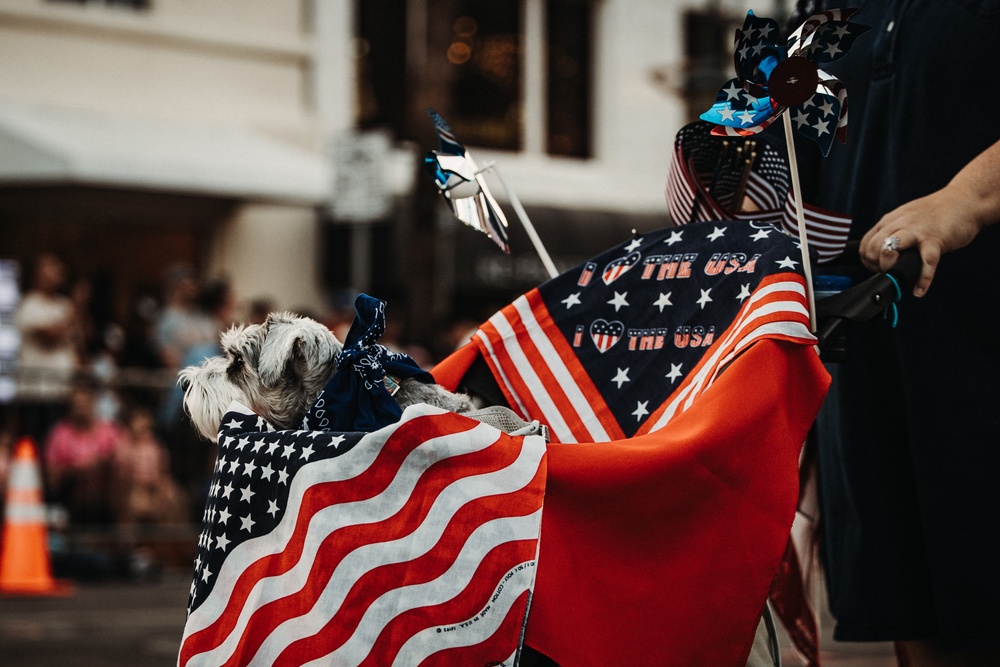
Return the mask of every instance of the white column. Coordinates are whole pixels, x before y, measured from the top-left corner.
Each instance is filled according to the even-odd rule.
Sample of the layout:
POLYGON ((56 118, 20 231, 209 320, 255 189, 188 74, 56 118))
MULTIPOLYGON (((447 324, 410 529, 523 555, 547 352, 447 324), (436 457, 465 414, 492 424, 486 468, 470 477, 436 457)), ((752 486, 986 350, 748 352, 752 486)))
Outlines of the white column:
POLYGON ((523 9, 523 30, 524 40, 522 125, 523 123, 523 152, 530 154, 544 154, 546 149, 546 120, 545 105, 547 81, 546 77, 545 30, 545 14, 543 0, 524 0, 523 9))

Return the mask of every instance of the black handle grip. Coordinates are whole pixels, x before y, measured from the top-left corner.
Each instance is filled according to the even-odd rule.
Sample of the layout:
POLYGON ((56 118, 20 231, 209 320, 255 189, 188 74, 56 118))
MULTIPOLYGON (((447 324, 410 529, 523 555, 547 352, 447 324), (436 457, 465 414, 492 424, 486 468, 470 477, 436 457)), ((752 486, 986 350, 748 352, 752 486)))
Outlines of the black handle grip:
POLYGON ((901 290, 904 294, 911 291, 918 280, 920 276, 922 268, 922 260, 918 248, 909 248, 901 252, 895 264, 891 267, 887 273, 891 274, 899 283, 901 290))

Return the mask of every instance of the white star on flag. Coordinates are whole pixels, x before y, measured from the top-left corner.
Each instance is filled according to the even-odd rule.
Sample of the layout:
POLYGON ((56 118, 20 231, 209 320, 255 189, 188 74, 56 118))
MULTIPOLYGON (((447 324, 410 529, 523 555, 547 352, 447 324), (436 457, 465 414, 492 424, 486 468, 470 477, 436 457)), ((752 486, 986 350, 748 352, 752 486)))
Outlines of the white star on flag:
POLYGON ((301 453, 300 458, 308 461, 309 458, 314 452, 312 445, 309 445, 303 449, 301 453))
POLYGON ((336 449, 341 443, 343 443, 346 438, 342 435, 335 435, 331 440, 329 444, 336 449))
POLYGON ((208 582, 209 579, 213 573, 210 570, 206 564, 206 566, 202 572, 201 578, 203 582, 208 582))
POLYGON ((221 524, 226 525, 230 514, 227 509, 224 508, 219 511, 218 519, 221 524))
POLYGON ((236 470, 239 466, 239 462, 236 460, 230 462, 230 468, 229 473, 235 473, 236 470))
POLYGON ((653 305, 659 307, 660 312, 663 312, 664 307, 673 305, 670 299, 673 292, 669 292, 667 293, 660 293, 659 298, 655 301, 653 305))
POLYGON ((281 469, 277 471, 279 476, 278 483, 281 484, 286 484, 289 476, 285 469, 281 469))
POLYGON ((681 364, 671 364, 671 368, 670 373, 666 374, 666 378, 670 379, 672 383, 677 382, 675 381, 683 375, 681 368, 681 364))
POLYGON ((714 300, 709 295, 711 288, 707 289, 700 289, 701 294, 700 298, 696 301, 700 306, 703 310, 706 304, 714 300))
POLYGON ((285 458, 290 458, 291 454, 293 454, 296 448, 291 444, 287 444, 283 447, 283 451, 281 456, 285 458))
POLYGON ((274 471, 269 464, 267 464, 260 468, 262 473, 261 478, 270 482, 270 478, 274 471))
POLYGON ((228 499, 233 489, 231 484, 227 483, 225 487, 222 488, 223 492, 221 497, 228 499))
POLYGON ((791 269, 795 269, 797 262, 791 259, 790 257, 786 256, 784 259, 777 262, 779 267, 791 269))
POLYGON ((243 424, 238 421, 234 418, 229 422, 223 425, 230 429, 242 428, 243 424))
POLYGON ((631 241, 629 245, 625 247, 626 252, 630 253, 638 248, 641 244, 643 239, 641 238, 636 238, 631 241))
POLYGON ((670 236, 663 241, 669 246, 671 246, 675 243, 682 241, 682 233, 678 231, 673 231, 670 236))
POLYGON ((824 134, 829 133, 828 126, 830 121, 817 121, 812 127, 817 130, 818 135, 822 136, 824 134))
POLYGON ((254 444, 252 448, 253 453, 257 453, 264 445, 265 444, 263 440, 257 440, 254 444))
POLYGON ((279 510, 279 508, 276 502, 272 500, 269 500, 269 507, 267 513, 272 515, 272 517, 275 517, 279 510))
POLYGON ((729 87, 722 89, 727 95, 727 100, 739 99, 740 93, 743 92, 741 87, 737 85, 735 81, 731 81, 729 87))
POLYGON ((256 493, 248 486, 240 488, 241 496, 240 500, 243 501, 250 502, 251 497, 256 493))
POLYGON ((712 241, 713 241, 725 235, 725 229, 720 227, 714 227, 713 232, 706 237, 712 241))
POLYGON ((216 548, 225 551, 226 547, 230 541, 226 536, 225 533, 223 533, 215 538, 216 548))
POLYGON ((799 110, 793 118, 794 122, 797 124, 796 127, 798 129, 808 124, 808 115, 801 110, 799 110))
POLYGON ((754 234, 749 237, 755 241, 755 242, 760 240, 767 239, 772 230, 760 229, 754 234))
POLYGON ((741 286, 741 290, 739 294, 735 297, 742 303, 744 299, 748 298, 751 296, 749 288, 750 287, 749 283, 748 283, 741 286))
POLYGON ((247 461, 244 465, 244 474, 252 478, 252 472, 256 469, 256 465, 251 461, 247 461))
POLYGON ((617 383, 619 390, 625 382, 629 382, 630 380, 628 376, 629 368, 624 369, 618 368, 617 371, 617 375, 610 381, 617 383))
POLYGON ((565 304, 567 309, 571 308, 572 306, 581 304, 580 295, 579 291, 570 295, 565 299, 560 302, 565 304))
POLYGON ((631 413, 632 415, 636 416, 637 420, 641 420, 643 416, 650 414, 647 409, 649 401, 638 401, 636 410, 631 413))
POLYGON ((735 110, 730 108, 726 107, 719 110, 723 120, 727 120, 732 121, 734 118, 735 110))
POLYGON ((271 455, 277 448, 279 446, 277 442, 276 441, 268 444, 268 448, 266 454, 271 455))
POLYGON ((620 293, 616 291, 613 299, 608 301, 607 303, 614 306, 617 313, 621 307, 628 307, 630 304, 626 301, 627 293, 628 292, 620 293))
POLYGON ((753 114, 751 114, 749 110, 744 110, 739 116, 742 125, 748 124, 753 121, 753 114))
POLYGON ((249 532, 252 530, 252 526, 256 523, 249 514, 245 517, 241 517, 241 529, 245 530, 249 532))

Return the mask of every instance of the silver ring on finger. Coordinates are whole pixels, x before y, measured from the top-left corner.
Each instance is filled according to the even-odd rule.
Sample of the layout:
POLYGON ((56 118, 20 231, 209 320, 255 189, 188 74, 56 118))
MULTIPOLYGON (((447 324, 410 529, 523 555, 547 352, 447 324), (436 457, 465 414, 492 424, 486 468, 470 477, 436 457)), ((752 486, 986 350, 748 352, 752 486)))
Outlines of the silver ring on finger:
POLYGON ((882 252, 887 253, 892 252, 896 252, 899 250, 900 240, 898 236, 892 235, 886 237, 883 241, 881 248, 882 252))

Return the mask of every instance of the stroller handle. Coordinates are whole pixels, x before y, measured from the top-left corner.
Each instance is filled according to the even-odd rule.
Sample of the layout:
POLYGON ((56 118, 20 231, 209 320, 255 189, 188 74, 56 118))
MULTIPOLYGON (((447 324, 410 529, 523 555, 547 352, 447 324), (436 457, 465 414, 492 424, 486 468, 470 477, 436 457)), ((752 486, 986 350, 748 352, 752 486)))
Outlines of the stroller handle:
POLYGON ((825 349, 845 320, 864 322, 875 317, 900 300, 903 294, 911 290, 919 278, 922 267, 922 260, 917 248, 911 248, 901 252, 896 262, 887 272, 878 274, 844 291, 817 302, 818 337, 820 348, 825 349))

